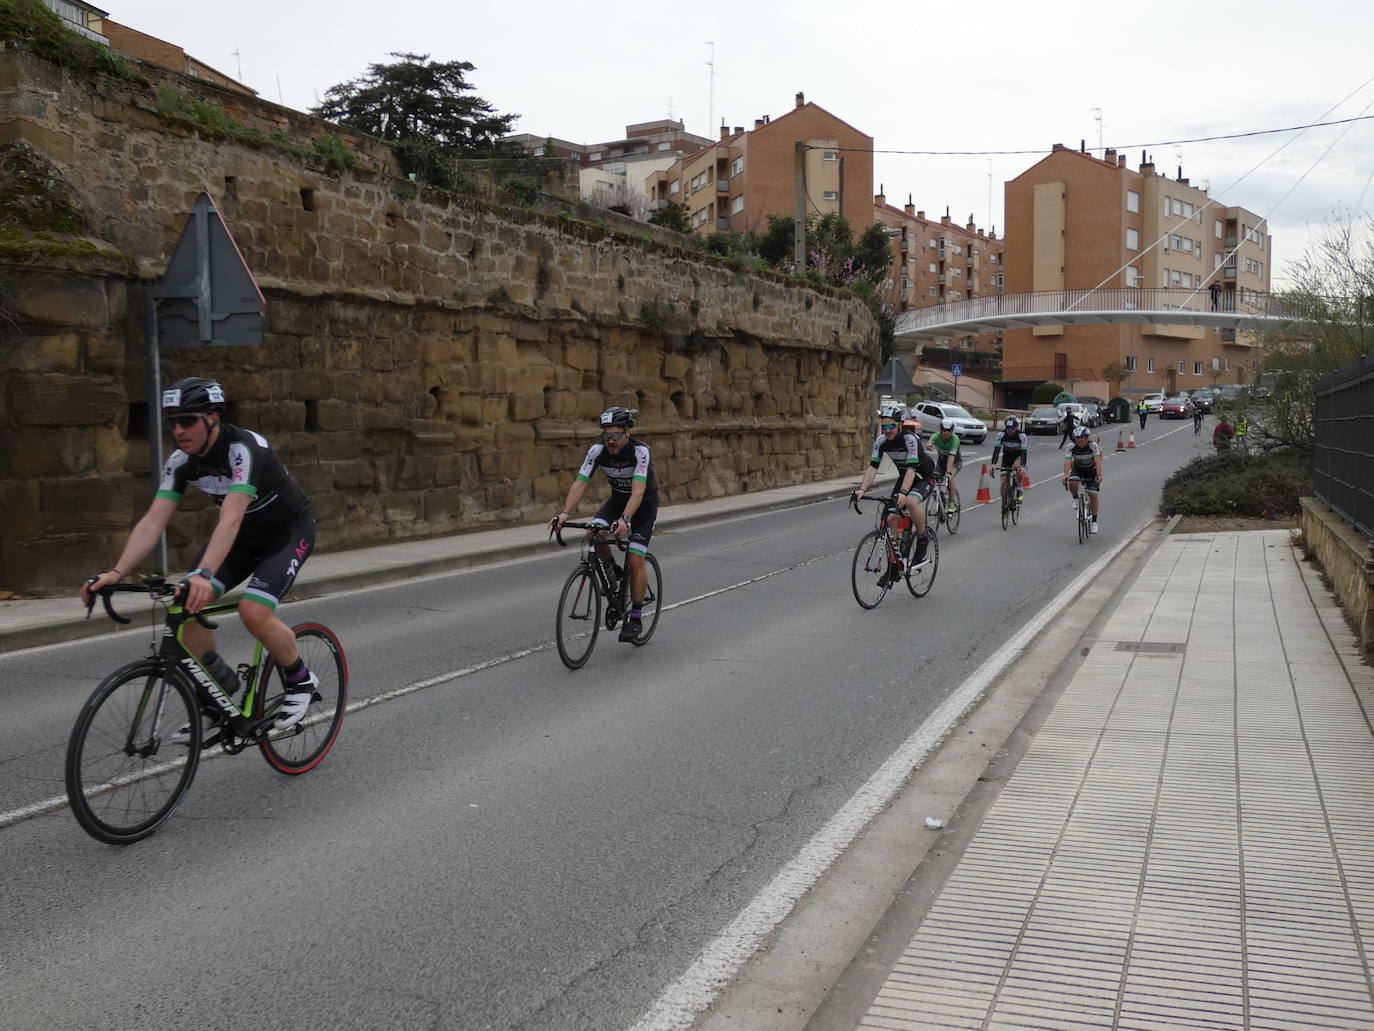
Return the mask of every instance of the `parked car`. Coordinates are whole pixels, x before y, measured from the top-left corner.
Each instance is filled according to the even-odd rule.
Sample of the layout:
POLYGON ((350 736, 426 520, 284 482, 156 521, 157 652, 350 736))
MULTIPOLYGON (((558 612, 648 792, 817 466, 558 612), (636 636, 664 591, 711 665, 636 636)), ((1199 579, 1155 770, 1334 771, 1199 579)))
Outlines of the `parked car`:
POLYGON ((1200 388, 1191 392, 1191 398, 1195 408, 1199 409, 1205 413, 1211 413, 1214 400, 1214 394, 1210 388, 1200 388))
POLYGON ((1059 412, 1062 421, 1065 411, 1072 411, 1076 420, 1076 425, 1082 424, 1087 425, 1084 418, 1085 408, 1084 404, 1077 402, 1062 402, 1055 405, 1059 412))
POLYGON ((946 418, 954 420, 956 434, 964 441, 977 445, 983 443, 988 433, 988 426, 983 421, 976 418, 962 406, 951 402, 922 401, 915 405, 911 410, 911 415, 919 421, 921 432, 928 436, 939 430, 941 422, 946 418))
POLYGON ((1084 402, 1083 405, 1084 410, 1083 417, 1084 424, 1090 427, 1098 427, 1102 426, 1105 420, 1103 410, 1099 404, 1091 402, 1084 402))
POLYGON ((1186 395, 1176 395, 1165 398, 1159 413, 1161 418, 1191 418, 1193 410, 1191 398, 1186 395))
POLYGON ((1146 403, 1147 412, 1152 414, 1160 412, 1165 399, 1163 393, 1153 393, 1144 395, 1142 399, 1146 403))
POLYGON ((1061 427, 1061 414, 1058 407, 1047 407, 1035 408, 1024 421, 1024 427, 1027 434, 1040 433, 1047 433, 1054 434, 1059 432, 1061 427))

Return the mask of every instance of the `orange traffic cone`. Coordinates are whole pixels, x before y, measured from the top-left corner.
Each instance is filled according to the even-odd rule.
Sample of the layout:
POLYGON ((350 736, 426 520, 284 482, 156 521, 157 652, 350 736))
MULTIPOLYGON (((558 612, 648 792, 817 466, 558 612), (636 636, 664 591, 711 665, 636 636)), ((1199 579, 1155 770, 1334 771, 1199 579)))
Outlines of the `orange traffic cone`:
POLYGON ((1135 441, 1133 428, 1130 432, 1127 448, 1134 448, 1137 446, 1135 441))
POLYGON ((1124 450, 1124 440, 1122 431, 1119 431, 1118 436, 1118 441, 1116 446, 1116 450, 1120 451, 1124 450))
POLYGON ((1021 486, 1023 490, 1027 490, 1032 489, 1033 485, 1029 479, 1026 469, 1023 467, 1021 470, 1021 486))
POLYGON ((980 478, 975 503, 981 503, 992 504, 992 499, 988 480, 989 474, 987 464, 983 463, 981 467, 980 478))

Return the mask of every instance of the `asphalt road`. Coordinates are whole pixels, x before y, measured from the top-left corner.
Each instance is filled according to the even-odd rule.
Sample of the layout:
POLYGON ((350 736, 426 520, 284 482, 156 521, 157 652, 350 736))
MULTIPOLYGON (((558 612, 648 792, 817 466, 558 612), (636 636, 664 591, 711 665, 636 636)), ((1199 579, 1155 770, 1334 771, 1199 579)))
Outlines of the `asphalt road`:
MULTIPOLYGON (((251 752, 203 763, 187 803, 154 838, 121 850, 89 840, 65 809, 0 828, 0 1027, 609 1028, 628 1025, 939 704, 1046 600, 1156 508, 1162 479, 1206 446, 1187 423, 1151 420, 1136 451, 1114 455, 1116 428, 1102 431, 1107 460, 1102 534, 1078 544, 1053 437, 1033 439, 1032 480, 1021 524, 1003 533, 993 507, 967 511, 957 537, 942 539, 941 568, 931 595, 918 601, 899 588, 875 611, 860 611, 848 588, 852 548, 870 523, 835 501, 656 536, 668 606, 653 642, 637 650, 604 633, 586 667, 569 673, 552 650, 553 607, 575 553, 553 551, 516 562, 286 606, 286 619, 326 621, 348 648, 354 702, 430 683, 350 715, 331 757, 306 777, 282 778, 251 752)), ((61 794, 65 739, 83 699, 105 672, 143 652, 146 643, 126 634, 0 656, 0 824, 8 812, 61 794)), ((971 501, 987 446, 972 450, 960 486, 971 501)), ((238 628, 221 636, 221 649, 237 659, 246 639, 238 628)))

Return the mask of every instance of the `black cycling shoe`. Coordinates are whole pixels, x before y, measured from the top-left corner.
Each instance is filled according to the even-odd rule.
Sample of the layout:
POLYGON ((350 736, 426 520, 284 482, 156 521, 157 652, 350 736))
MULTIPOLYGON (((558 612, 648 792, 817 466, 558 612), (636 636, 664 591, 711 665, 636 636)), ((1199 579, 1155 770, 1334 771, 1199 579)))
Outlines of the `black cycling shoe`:
POLYGON ((917 538, 916 547, 916 551, 914 557, 914 563, 919 564, 925 560, 929 545, 929 535, 917 538))
POLYGON ((638 618, 631 617, 625 621, 621 628, 619 635, 619 641, 629 643, 636 641, 642 632, 642 621, 638 618))

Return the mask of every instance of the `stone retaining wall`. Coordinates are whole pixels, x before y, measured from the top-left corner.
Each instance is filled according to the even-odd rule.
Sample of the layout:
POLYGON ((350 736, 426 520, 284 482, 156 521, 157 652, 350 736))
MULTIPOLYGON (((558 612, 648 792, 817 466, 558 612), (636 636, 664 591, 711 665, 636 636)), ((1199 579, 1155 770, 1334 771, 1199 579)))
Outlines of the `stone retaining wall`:
POLYGON ((1301 524, 1307 542, 1330 581, 1343 609, 1356 628, 1362 646, 1367 652, 1374 649, 1374 569, 1370 566, 1374 558, 1368 537, 1358 532, 1317 498, 1301 498, 1300 502, 1302 509, 1301 524))
MULTIPOLYGON (((207 141, 155 118, 149 93, 126 82, 80 81, 19 51, 0 51, 0 149, 32 147, 44 175, 78 203, 91 240, 34 232, 22 247, 0 253, 0 422, 0 589, 56 589, 109 562, 148 496, 145 291, 161 273, 198 192, 214 197, 268 300, 265 344, 164 353, 163 381, 190 373, 219 377, 234 400, 229 419, 265 433, 312 497, 325 550, 537 520, 556 508, 596 431, 595 416, 610 403, 639 408, 666 502, 693 500, 858 472, 866 456, 869 385, 877 358, 877 330, 867 308, 850 294, 747 271, 631 232, 452 195, 374 172, 333 175, 291 153, 207 141)), ((202 504, 199 516, 176 522, 173 560, 188 562, 214 517, 202 504)))

